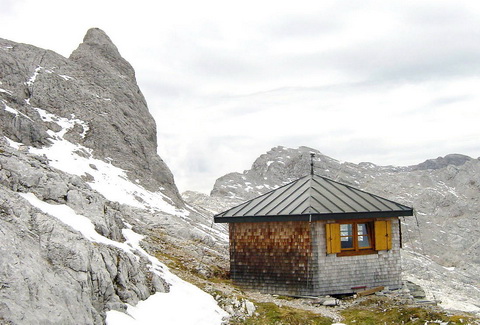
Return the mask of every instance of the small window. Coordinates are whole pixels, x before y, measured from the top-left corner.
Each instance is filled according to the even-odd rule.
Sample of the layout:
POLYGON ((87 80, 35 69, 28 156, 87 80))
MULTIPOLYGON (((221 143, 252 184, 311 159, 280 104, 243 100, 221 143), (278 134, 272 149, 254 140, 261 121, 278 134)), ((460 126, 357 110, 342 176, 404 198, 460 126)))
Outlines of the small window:
POLYGON ((338 256, 360 255, 365 254, 372 254, 382 250, 388 250, 392 249, 392 231, 391 220, 376 220, 372 219, 354 220, 342 221, 342 223, 326 223, 326 250, 327 254, 338 254, 338 256))
POLYGON ((352 222, 348 223, 340 224, 340 232, 341 252, 350 253, 366 253, 373 250, 372 241, 372 232, 373 226, 371 222, 352 222))

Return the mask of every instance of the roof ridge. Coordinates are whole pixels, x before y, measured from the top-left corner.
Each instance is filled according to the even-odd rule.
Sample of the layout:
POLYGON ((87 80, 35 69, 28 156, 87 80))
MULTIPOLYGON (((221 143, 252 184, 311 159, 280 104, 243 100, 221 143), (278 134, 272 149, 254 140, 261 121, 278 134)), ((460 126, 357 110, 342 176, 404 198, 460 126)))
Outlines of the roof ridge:
POLYGON ((308 206, 309 212, 310 216, 315 209, 314 209, 312 204, 313 198, 312 191, 313 193, 313 179, 315 175, 316 174, 312 173, 311 174, 307 176, 310 176, 309 185, 309 192, 308 201, 309 208, 308 206))

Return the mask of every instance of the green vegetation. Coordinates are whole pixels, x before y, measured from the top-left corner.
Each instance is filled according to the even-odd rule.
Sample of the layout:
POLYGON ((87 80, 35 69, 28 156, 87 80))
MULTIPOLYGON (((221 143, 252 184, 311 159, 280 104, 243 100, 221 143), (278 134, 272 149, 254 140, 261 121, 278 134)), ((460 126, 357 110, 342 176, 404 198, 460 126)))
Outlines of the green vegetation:
POLYGON ((446 323, 450 325, 457 324, 480 324, 480 320, 472 317, 463 315, 450 315, 446 312, 436 308, 425 306, 424 307, 400 305, 391 299, 384 297, 371 297, 340 312, 344 319, 345 324, 367 325, 386 324, 408 324, 415 325, 438 324, 439 322, 446 323))
MULTIPOLYGON (((457 324, 480 324, 480 319, 472 316, 462 315, 452 315, 438 308, 431 306, 414 306, 402 305, 397 301, 390 298, 382 297, 370 297, 362 301, 337 312, 343 317, 342 323, 349 325, 374 325, 383 324, 425 325, 442 324, 454 325, 457 324)), ((245 320, 231 320, 229 324, 236 325, 329 325, 335 323, 332 319, 304 310, 291 308, 285 306, 281 307, 273 303, 255 303, 257 309, 255 315, 245 320)))
POLYGON ((332 324, 332 319, 304 310, 287 307, 280 307, 273 303, 256 303, 257 310, 255 315, 245 320, 239 321, 232 321, 231 325, 328 325, 332 324))

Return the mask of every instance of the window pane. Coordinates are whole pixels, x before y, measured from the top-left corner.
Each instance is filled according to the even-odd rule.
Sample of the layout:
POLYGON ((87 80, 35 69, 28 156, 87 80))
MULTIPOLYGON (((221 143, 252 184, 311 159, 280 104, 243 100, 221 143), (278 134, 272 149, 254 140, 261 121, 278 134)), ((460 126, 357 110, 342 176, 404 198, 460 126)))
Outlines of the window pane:
POLYGON ((359 236, 363 235, 367 235, 368 233, 368 231, 367 224, 357 224, 357 231, 359 236))
POLYGON ((354 247, 353 232, 353 224, 341 224, 340 226, 341 246, 342 249, 353 249, 354 247))
POLYGON ((341 224, 340 227, 341 236, 352 236, 352 224, 341 224))
POLYGON ((353 237, 341 237, 341 248, 344 249, 353 248, 353 237))
POLYGON ((359 236, 358 239, 358 244, 360 248, 363 248, 370 247, 370 245, 369 236, 365 236, 367 235, 363 236, 359 236))

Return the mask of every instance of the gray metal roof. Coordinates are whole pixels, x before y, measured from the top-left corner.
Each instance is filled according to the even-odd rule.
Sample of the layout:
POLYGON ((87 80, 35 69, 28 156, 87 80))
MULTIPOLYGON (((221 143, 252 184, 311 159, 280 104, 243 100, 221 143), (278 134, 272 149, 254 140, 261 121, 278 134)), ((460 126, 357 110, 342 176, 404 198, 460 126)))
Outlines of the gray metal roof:
POLYGON ((260 196, 214 216, 215 223, 278 221, 298 221, 334 219, 349 219, 373 217, 410 216, 414 214, 412 208, 360 190, 317 175, 308 175, 260 196))

